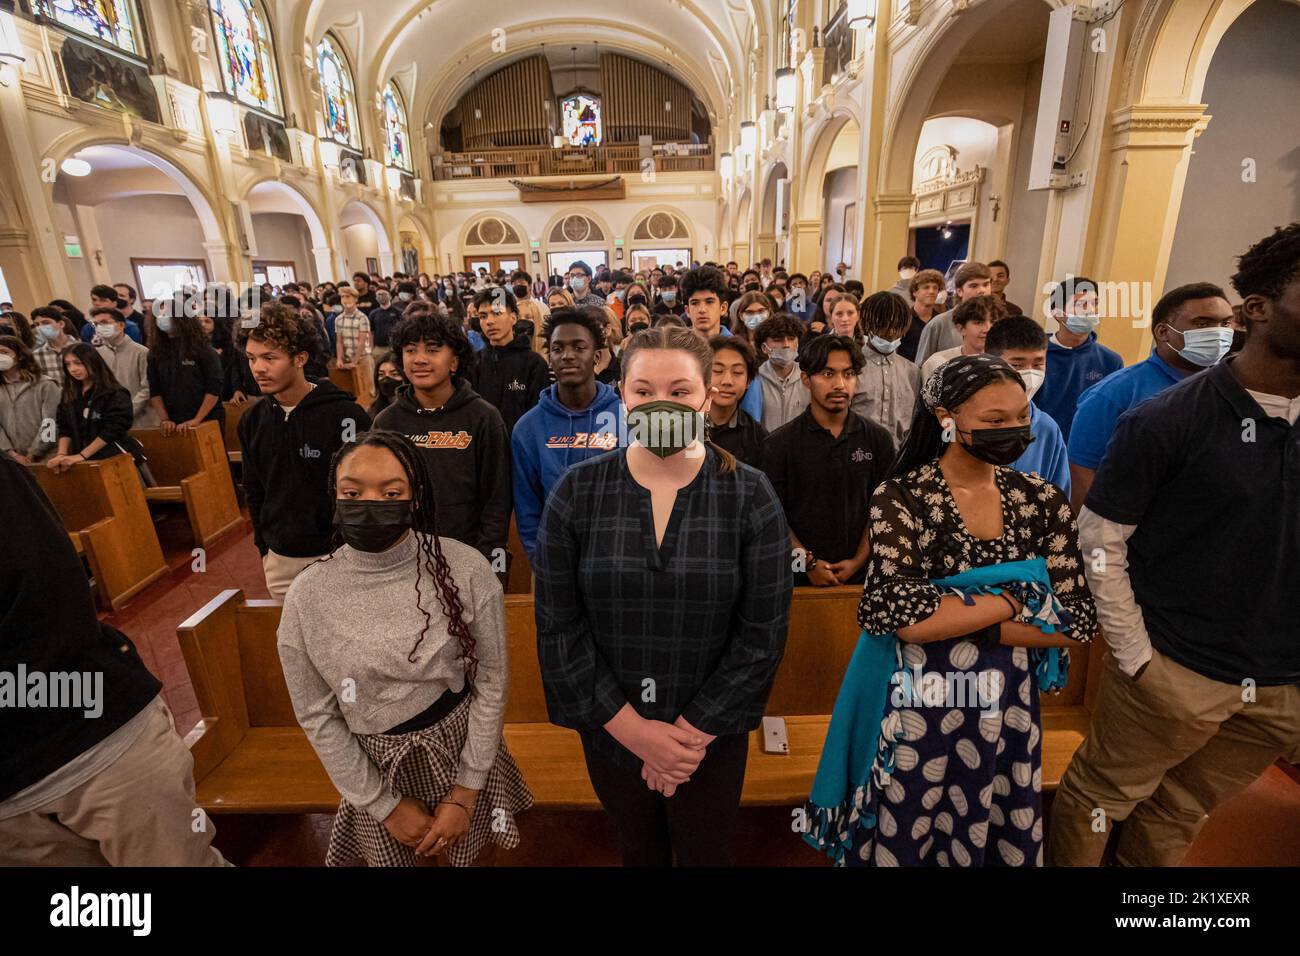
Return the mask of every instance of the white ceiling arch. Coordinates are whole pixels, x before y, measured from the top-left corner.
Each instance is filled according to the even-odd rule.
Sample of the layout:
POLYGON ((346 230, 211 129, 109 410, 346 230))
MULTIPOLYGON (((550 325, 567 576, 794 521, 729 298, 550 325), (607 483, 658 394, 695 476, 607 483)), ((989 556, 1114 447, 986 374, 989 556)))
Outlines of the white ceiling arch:
POLYGON ((546 45, 597 43, 657 62, 664 62, 690 86, 720 124, 732 109, 732 91, 738 89, 752 34, 768 35, 770 14, 762 0, 604 0, 598 17, 575 17, 567 0, 521 5, 512 0, 394 0, 366 5, 363 31, 359 26, 356 0, 284 0, 294 11, 286 17, 293 25, 291 35, 302 36, 312 47, 327 30, 346 33, 360 95, 367 96, 394 76, 415 66, 419 83, 411 98, 413 121, 440 120, 433 112, 455 101, 446 88, 460 86, 465 76, 526 49, 546 45), (456 50, 449 46, 448 37, 467 37, 467 25, 474 36, 456 50), (738 13, 750 22, 737 24, 738 13))

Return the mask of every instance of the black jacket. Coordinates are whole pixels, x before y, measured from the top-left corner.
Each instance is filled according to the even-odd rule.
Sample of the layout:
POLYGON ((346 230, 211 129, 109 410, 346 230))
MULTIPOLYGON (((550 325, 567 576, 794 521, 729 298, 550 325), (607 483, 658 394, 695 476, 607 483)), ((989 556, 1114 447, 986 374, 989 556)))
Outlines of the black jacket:
POLYGON ((418 446, 433 478, 439 535, 461 541, 477 549, 492 561, 494 549, 507 547, 512 502, 509 434, 499 412, 463 380, 447 404, 436 410, 422 409, 409 386, 401 386, 393 403, 376 417, 375 428, 402 433, 418 446))
POLYGON ((709 441, 733 455, 738 461, 756 468, 762 469, 764 444, 768 433, 762 424, 754 419, 742 409, 737 408, 732 424, 727 427, 710 426, 708 433, 709 441))
POLYGON ((21 666, 27 673, 103 675, 98 701, 103 712, 92 719, 85 715, 95 707, 5 707, 0 722, 0 802, 37 782, 110 736, 147 706, 162 690, 159 681, 147 670, 126 635, 98 622, 88 578, 57 514, 26 468, 0 455, 0 526, 4 527, 5 543, 0 549, 0 672, 16 676, 21 666))
POLYGON ((327 381, 320 381, 287 418, 272 395, 255 404, 240 419, 238 430, 242 454, 242 479, 253 525, 255 545, 263 555, 269 550, 288 557, 307 557, 329 553, 332 534, 334 503, 329 494, 328 481, 331 458, 344 443, 345 430, 355 436, 369 429, 371 419, 349 394, 327 381))
POLYGON ((547 363, 532 349, 527 338, 520 336, 501 348, 488 344, 479 354, 472 387, 479 395, 498 409, 505 423, 508 432, 512 432, 515 424, 524 413, 536 405, 542 391, 549 383, 547 363))
POLYGON ((69 454, 77 454, 97 438, 105 440, 105 447, 92 456, 92 460, 101 460, 123 453, 131 454, 138 463, 143 460, 143 447, 128 433, 133 425, 134 413, 130 394, 124 387, 117 388, 91 397, 83 393, 71 404, 64 402, 59 405, 56 414, 57 436, 69 438, 69 454))
POLYGON ((386 309, 377 307, 368 316, 370 322, 375 348, 389 348, 391 333, 401 319, 401 314, 398 310, 391 308, 386 309))
POLYGON ((206 395, 214 395, 218 400, 204 419, 224 423, 224 408, 221 401, 223 391, 224 377, 221 359, 211 346, 204 345, 193 359, 185 358, 175 346, 168 356, 151 349, 147 366, 148 380, 151 396, 161 397, 169 418, 177 424, 193 419, 199 410, 206 395))

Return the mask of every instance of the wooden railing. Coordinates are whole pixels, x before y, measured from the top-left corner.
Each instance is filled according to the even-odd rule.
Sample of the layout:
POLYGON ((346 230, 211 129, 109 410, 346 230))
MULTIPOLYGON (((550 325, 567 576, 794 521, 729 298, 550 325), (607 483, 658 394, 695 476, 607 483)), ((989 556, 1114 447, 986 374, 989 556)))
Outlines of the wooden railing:
MULTIPOLYGON (((642 172, 642 152, 638 145, 548 148, 532 147, 455 152, 433 157, 434 176, 437 181, 602 174, 634 174, 642 172)), ((709 144, 653 144, 654 172, 688 172, 713 170, 714 162, 709 144)))

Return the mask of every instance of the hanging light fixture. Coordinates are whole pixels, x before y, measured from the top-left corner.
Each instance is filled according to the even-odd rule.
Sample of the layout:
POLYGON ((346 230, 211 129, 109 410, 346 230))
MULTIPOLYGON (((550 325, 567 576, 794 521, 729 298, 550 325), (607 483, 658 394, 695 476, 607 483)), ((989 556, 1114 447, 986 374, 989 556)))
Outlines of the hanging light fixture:
POLYGON ((775 76, 776 100, 778 113, 789 113, 794 110, 796 87, 796 71, 792 68, 785 67, 777 70, 775 76))
POLYGON ((70 176, 78 178, 89 176, 92 171, 92 167, 90 163, 83 159, 74 156, 66 159, 61 163, 60 168, 62 172, 70 176))
POLYGON ((752 121, 747 120, 740 123, 740 150, 751 158, 754 155, 756 142, 756 124, 752 121))
POLYGON ((733 157, 731 152, 723 152, 720 157, 720 169, 721 175, 724 181, 730 181, 732 177, 733 167, 733 157))
POLYGON ((847 22, 849 27, 853 29, 865 29, 870 27, 875 23, 877 10, 877 0, 848 0, 847 7, 847 22))

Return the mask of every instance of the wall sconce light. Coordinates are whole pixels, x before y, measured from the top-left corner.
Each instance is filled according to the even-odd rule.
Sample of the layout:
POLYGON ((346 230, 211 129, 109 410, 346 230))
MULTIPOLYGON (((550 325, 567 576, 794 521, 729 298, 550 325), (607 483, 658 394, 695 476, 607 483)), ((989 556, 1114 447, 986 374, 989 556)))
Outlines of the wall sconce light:
POLYGON ((397 167, 388 167, 386 171, 387 180, 390 191, 396 195, 400 194, 402 183, 403 174, 401 169, 397 167))
POLYGON ((877 11, 877 0, 848 0, 847 19, 848 26, 853 29, 865 29, 870 27, 875 23, 877 11))
POLYGON ((778 69, 775 74, 776 99, 778 113, 790 113, 794 110, 796 87, 796 71, 789 67, 778 69))
POLYGON ((720 155, 720 170, 723 181, 731 181, 733 170, 733 157, 731 152, 725 152, 720 155))
POLYGON ((756 142, 756 124, 752 121, 745 121, 740 124, 740 150, 748 156, 752 157, 754 155, 756 142))

